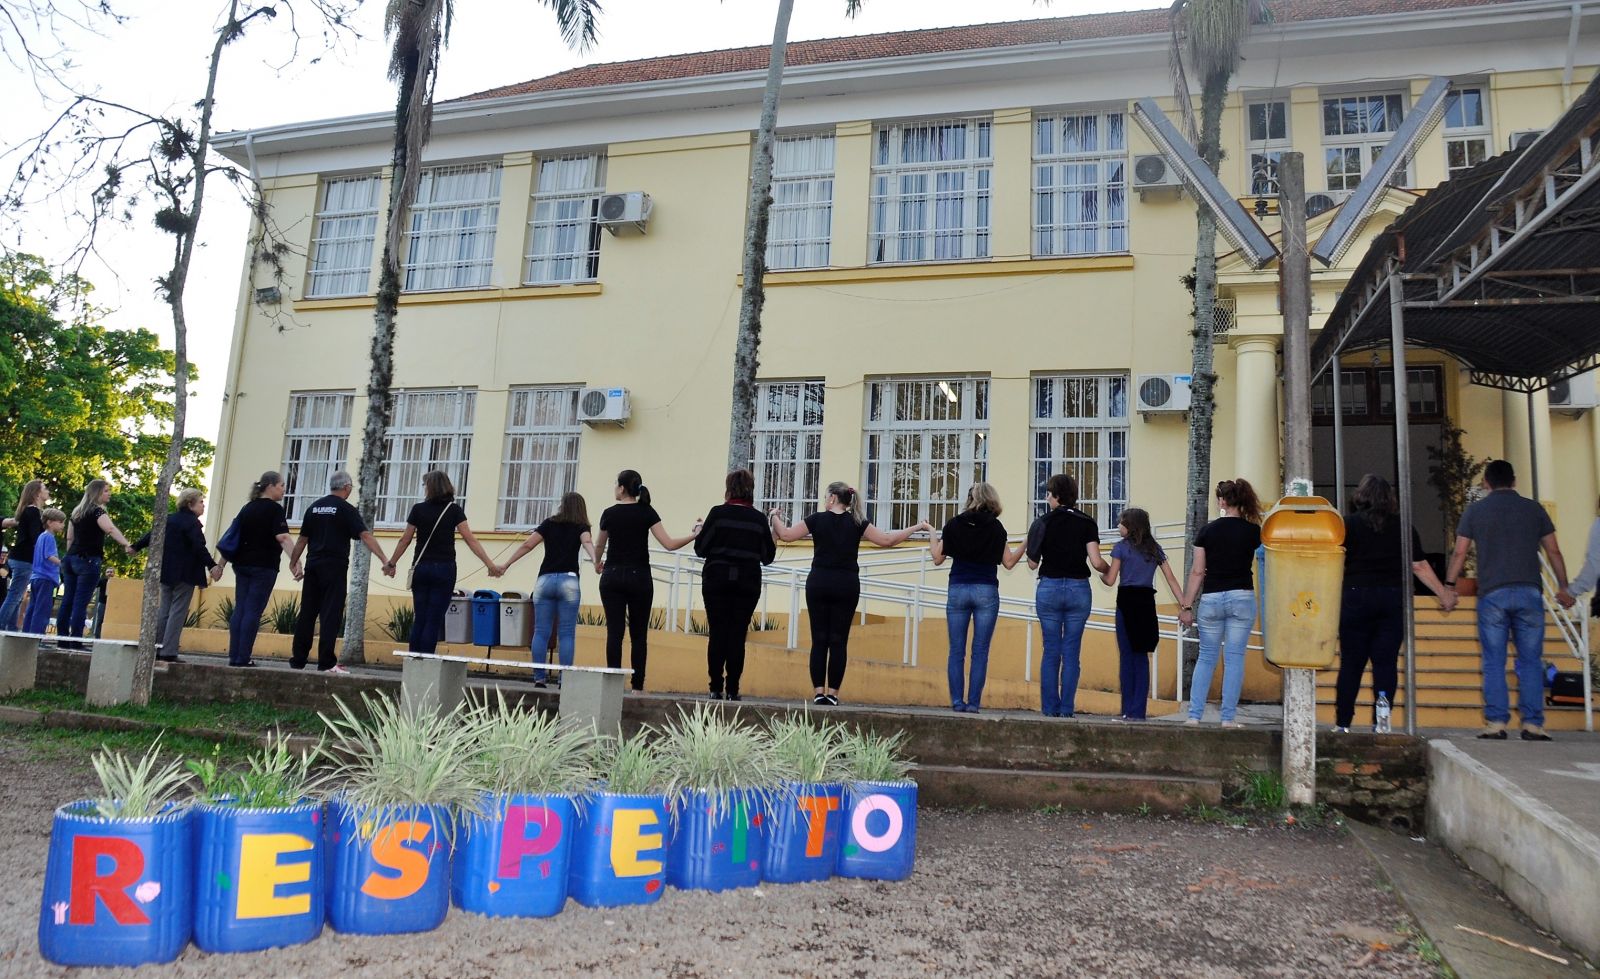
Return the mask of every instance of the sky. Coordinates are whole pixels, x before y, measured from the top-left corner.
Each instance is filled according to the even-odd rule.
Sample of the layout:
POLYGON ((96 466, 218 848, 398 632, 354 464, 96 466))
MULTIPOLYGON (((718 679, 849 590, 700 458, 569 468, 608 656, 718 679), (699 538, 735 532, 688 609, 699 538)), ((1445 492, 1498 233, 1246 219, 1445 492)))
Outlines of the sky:
MULTIPOLYGON (((583 65, 660 55, 771 43, 777 0, 604 0, 598 44, 581 54, 565 47, 546 6, 526 1, 456 0, 454 24, 440 68, 436 97, 442 100, 583 65)), ((221 132, 385 110, 394 104, 381 18, 385 0, 365 0, 353 24, 359 36, 328 48, 304 19, 297 58, 283 19, 253 22, 245 38, 225 50, 215 124, 221 132)), ((89 32, 63 20, 30 36, 34 49, 50 52, 76 88, 156 113, 196 102, 203 93, 213 32, 225 0, 111 0, 127 21, 89 32)), ((188 434, 216 439, 248 224, 246 203, 227 184, 216 180, 208 189, 186 303, 191 358, 200 373, 190 403, 188 434)), ((1165 0, 996 0, 980 5, 952 0, 866 0, 858 18, 846 19, 842 0, 797 0, 789 37, 796 40, 1166 6, 1165 0)), ((112 309, 107 322, 115 328, 151 328, 171 344, 171 312, 155 295, 153 281, 171 266, 171 240, 142 218, 135 225, 101 232, 98 252, 82 272, 96 286, 95 303, 112 309)), ((87 193, 80 187, 0 223, 3 247, 62 261, 82 235, 82 225, 72 217, 73 194, 87 193)), ((0 98, 7 107, 0 148, 8 152, 60 110, 16 64, 0 63, 0 98)), ((0 158, 0 179, 15 167, 14 156, 0 158)), ((0 34, 7 53, 15 52, 14 38, 0 34)))

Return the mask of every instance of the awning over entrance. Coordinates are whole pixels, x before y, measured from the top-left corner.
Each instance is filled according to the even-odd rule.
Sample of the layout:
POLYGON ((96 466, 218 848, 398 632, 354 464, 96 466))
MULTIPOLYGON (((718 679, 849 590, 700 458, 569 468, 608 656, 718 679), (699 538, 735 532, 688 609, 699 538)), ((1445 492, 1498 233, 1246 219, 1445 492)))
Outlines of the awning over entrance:
POLYGON ((1474 383, 1515 391, 1533 391, 1600 365, 1600 154, 1600 79, 1599 75, 1569 110, 1531 146, 1495 158, 1435 188, 1374 240, 1312 348, 1313 373, 1319 377, 1339 355, 1391 344, 1391 276, 1398 274, 1403 290, 1404 343, 1447 352, 1469 368, 1474 383))

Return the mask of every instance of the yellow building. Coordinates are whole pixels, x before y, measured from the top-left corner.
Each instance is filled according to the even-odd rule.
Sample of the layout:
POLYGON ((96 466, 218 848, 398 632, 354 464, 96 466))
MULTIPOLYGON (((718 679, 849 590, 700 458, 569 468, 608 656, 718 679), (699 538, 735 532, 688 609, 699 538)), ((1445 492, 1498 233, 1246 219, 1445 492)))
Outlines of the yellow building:
MULTIPOLYGON (((803 514, 834 478, 856 484, 882 526, 950 517, 975 478, 998 486, 1012 534, 1024 533, 1050 471, 1076 472, 1087 509, 1109 530, 1123 505, 1144 506, 1160 524, 1182 522, 1185 473, 1184 377, 1189 373, 1194 204, 1173 185, 1129 115, 1133 100, 1152 95, 1171 105, 1165 12, 1159 9, 791 44, 783 97, 763 338, 757 468, 761 499, 803 514)), ((669 527, 680 533, 721 496, 746 190, 767 50, 753 48, 590 66, 439 105, 410 228, 395 359, 398 397, 379 519, 396 529, 431 466, 449 470, 492 554, 538 522, 567 488, 585 493, 596 516, 622 467, 641 470, 669 527), (625 425, 579 420, 620 409, 625 392, 625 425)), ((1313 237, 1349 192, 1432 75, 1454 80, 1449 111, 1339 267, 1315 270, 1313 328, 1319 328, 1371 235, 1423 191, 1555 120, 1600 64, 1600 0, 1294 0, 1250 39, 1223 124, 1223 182, 1275 232, 1275 159, 1288 148, 1306 154, 1313 237)), ((223 152, 260 173, 275 224, 295 249, 278 289, 262 267, 243 269, 212 505, 231 514, 261 469, 286 471, 291 515, 323 492, 328 471, 358 461, 392 113, 375 113, 226 135, 223 152)), ((1213 474, 1246 476, 1269 496, 1281 481, 1277 278, 1224 256, 1216 349, 1219 380, 1213 474)), ((1445 417, 1462 424, 1474 455, 1509 457, 1525 471, 1529 438, 1523 399, 1471 385, 1456 362, 1418 351, 1408 370, 1415 445, 1429 445, 1445 417)), ((1579 545, 1600 491, 1600 428, 1592 380, 1565 405, 1536 406, 1540 482, 1570 549, 1579 545)), ((1392 472, 1392 378, 1365 354, 1346 361, 1350 485, 1367 469, 1392 472)), ((1421 470, 1417 514, 1429 548, 1443 550, 1445 531, 1421 470)), ((487 585, 473 558, 462 552, 464 587, 487 585)), ((1030 597, 1031 575, 1007 575, 1005 594, 1030 597)))

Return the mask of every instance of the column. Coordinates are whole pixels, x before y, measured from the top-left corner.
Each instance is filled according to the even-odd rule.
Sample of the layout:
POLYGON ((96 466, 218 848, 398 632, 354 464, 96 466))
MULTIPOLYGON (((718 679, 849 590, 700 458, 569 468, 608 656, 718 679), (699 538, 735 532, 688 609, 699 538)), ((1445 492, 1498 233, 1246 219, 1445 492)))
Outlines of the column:
POLYGON ((1031 258, 1031 218, 1032 118, 1031 108, 997 110, 993 117, 992 153, 993 157, 991 223, 991 256, 998 260, 1031 258))
POLYGON ((860 267, 866 265, 869 212, 870 175, 873 125, 869 120, 837 124, 836 129, 834 191, 832 218, 831 265, 835 267, 860 267))
MULTIPOLYGON (((1549 502, 1548 507, 1554 515, 1554 501, 1557 496, 1548 389, 1541 389, 1528 396, 1533 416, 1533 470, 1526 476, 1519 476, 1519 485, 1525 495, 1531 495, 1533 486, 1533 471, 1536 471, 1540 498, 1549 502)), ((1525 429, 1528 421, 1525 415, 1524 424, 1525 429)))
POLYGON ((860 376, 828 376, 824 407, 820 483, 823 490, 832 481, 843 481, 861 489, 863 477, 862 466, 863 440, 862 436, 865 385, 860 376))
POLYGON ((1236 337, 1231 343, 1235 351, 1234 406, 1235 434, 1235 473, 1249 480, 1263 498, 1277 498, 1281 463, 1278 401, 1277 338, 1269 336, 1236 337))
POLYGON ((1526 485, 1531 479, 1527 396, 1518 392, 1502 391, 1502 410, 1503 458, 1512 464, 1518 476, 1519 484, 1526 485))
POLYGON ((514 152, 503 156, 501 180, 501 202, 498 213, 493 267, 490 280, 491 286, 514 287, 523 283, 528 216, 534 177, 534 158, 531 152, 514 152))

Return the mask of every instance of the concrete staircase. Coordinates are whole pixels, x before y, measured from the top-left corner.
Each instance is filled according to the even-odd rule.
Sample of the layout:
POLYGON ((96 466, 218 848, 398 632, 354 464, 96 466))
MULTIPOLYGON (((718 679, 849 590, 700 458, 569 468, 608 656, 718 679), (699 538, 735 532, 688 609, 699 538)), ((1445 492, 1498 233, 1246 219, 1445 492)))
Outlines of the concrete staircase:
MULTIPOLYGON (((1454 613, 1444 614, 1431 595, 1416 599, 1417 723, 1421 728, 1473 728, 1483 725, 1480 654, 1477 638, 1476 597, 1463 597, 1454 613)), ((1543 658, 1562 670, 1581 671, 1585 665, 1572 652, 1553 623, 1547 623, 1543 658)), ((1333 724, 1338 664, 1318 673, 1317 708, 1319 724, 1333 724)), ((1583 707, 1546 706, 1546 727, 1551 730, 1582 730, 1584 723, 1583 707)), ((1370 724, 1372 707, 1371 676, 1369 668, 1356 707, 1354 727, 1360 729, 1370 724)), ((1400 682, 1392 719, 1393 728, 1400 731, 1405 723, 1404 684, 1404 653, 1400 662, 1400 682)), ((1507 657, 1507 677, 1514 723, 1516 719, 1517 688, 1513 646, 1507 657)))

